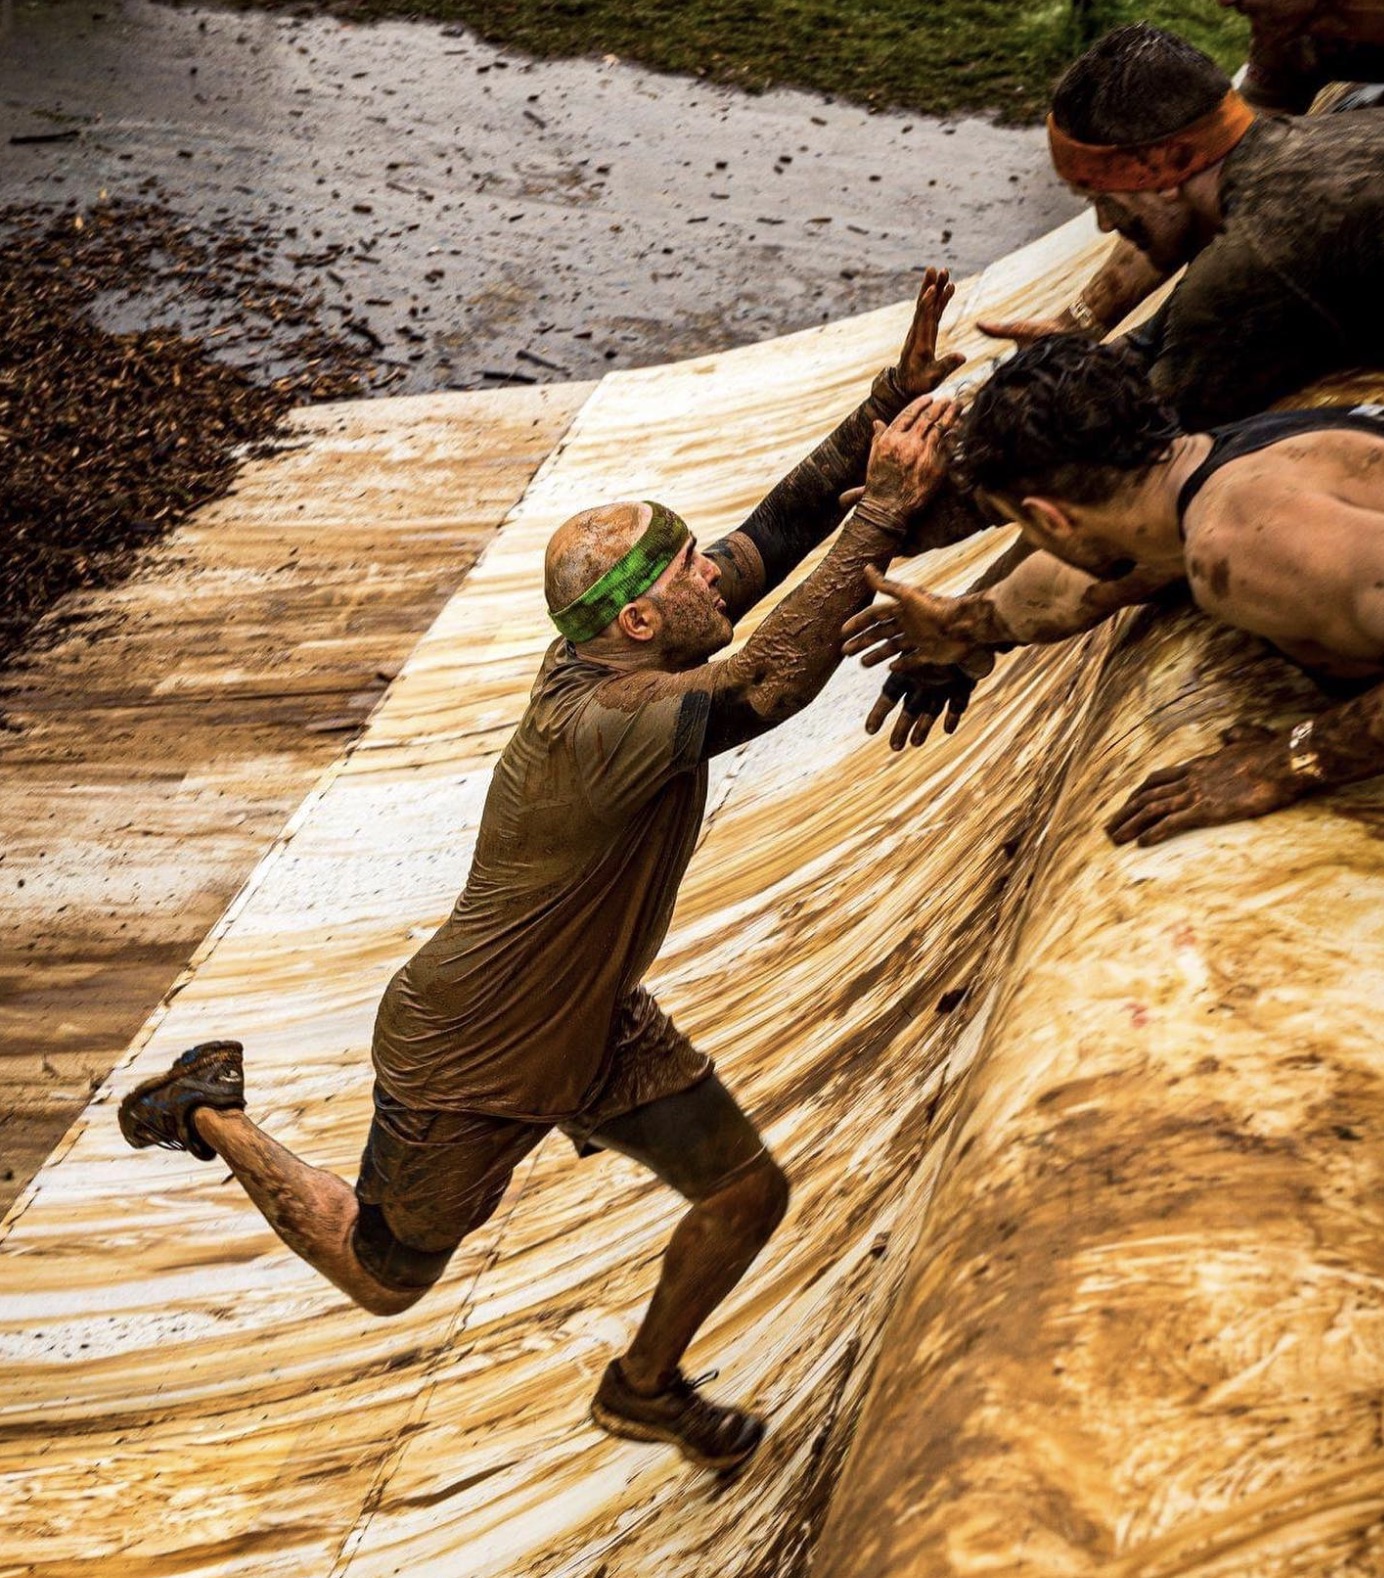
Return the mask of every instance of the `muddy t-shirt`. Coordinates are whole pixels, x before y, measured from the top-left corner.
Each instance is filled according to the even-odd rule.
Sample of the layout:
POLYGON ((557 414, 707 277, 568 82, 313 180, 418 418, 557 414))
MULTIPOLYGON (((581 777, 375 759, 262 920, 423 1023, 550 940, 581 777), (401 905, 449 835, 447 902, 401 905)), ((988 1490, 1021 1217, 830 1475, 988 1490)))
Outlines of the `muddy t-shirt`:
POLYGON ((1221 192, 1225 228, 1194 260, 1154 325, 1150 377, 1189 431, 1200 431, 1248 416, 1329 373, 1352 368, 1384 366, 1384 315, 1379 302, 1384 270, 1384 110, 1361 110, 1337 116, 1296 120, 1265 118, 1256 122, 1224 163, 1221 192))
POLYGON ((377 1076, 387 1092, 408 1105, 553 1120, 577 1113, 598 1091, 608 1063, 608 1036, 617 1000, 637 985, 660 948, 701 821, 708 779, 703 747, 711 701, 710 687, 668 693, 655 674, 642 687, 627 675, 580 656, 561 639, 549 649, 519 727, 496 764, 467 884, 445 924, 393 979, 380 1006, 373 1047, 377 1076), (609 705, 614 681, 619 681, 623 706, 609 705))

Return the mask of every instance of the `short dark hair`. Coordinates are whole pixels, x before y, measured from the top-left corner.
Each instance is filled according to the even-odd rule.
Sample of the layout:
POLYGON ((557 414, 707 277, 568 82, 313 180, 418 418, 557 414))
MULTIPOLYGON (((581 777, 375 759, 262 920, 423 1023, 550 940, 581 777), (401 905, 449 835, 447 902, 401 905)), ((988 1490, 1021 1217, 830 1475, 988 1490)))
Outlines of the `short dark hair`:
POLYGON ((1158 399, 1138 362, 1116 345, 1094 345, 1073 335, 1050 335, 1003 362, 973 400, 959 431, 956 447, 956 473, 962 484, 1014 502, 1031 495, 1047 495, 1089 505, 1106 501, 1135 474, 1142 475, 1165 456, 1180 430, 1173 412, 1158 399))
POLYGON ((1067 69, 1054 90, 1051 112, 1060 130, 1078 141, 1100 145, 1142 144, 1172 135, 1215 109, 1230 88, 1230 80, 1213 60, 1185 40, 1142 21, 1109 32, 1067 69))

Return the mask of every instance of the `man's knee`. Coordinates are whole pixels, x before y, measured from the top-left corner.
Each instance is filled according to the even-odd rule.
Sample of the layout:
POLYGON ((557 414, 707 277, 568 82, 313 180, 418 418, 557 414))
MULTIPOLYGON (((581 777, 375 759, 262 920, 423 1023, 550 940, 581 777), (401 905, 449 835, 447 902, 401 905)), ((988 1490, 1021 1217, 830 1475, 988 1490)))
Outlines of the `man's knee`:
POLYGON ((790 1201, 791 1189, 788 1177, 766 1150, 754 1163, 705 1202, 729 1211, 745 1229, 754 1232, 763 1243, 775 1231, 785 1215, 790 1201))
POLYGON ((431 1289, 442 1276, 456 1246, 428 1251, 405 1243, 395 1236, 382 1209, 373 1203, 360 1202, 350 1237, 351 1254, 363 1275, 360 1285, 350 1291, 355 1303, 373 1315, 387 1317, 403 1313, 431 1289))

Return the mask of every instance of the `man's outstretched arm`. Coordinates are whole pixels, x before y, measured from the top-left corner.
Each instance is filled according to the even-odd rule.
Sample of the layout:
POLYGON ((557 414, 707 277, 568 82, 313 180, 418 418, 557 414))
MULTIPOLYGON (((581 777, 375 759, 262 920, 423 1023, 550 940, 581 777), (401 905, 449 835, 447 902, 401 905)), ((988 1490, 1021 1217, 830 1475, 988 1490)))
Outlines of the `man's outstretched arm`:
POLYGON ((1047 319, 981 319, 976 327, 993 338, 1010 339, 1023 346, 1055 333, 1077 334, 1099 341, 1167 278, 1134 243, 1120 237, 1095 274, 1087 281, 1069 306, 1047 319))
POLYGON ((840 496, 862 483, 877 421, 889 424, 912 399, 930 392, 963 363, 960 355, 937 357, 936 344, 941 317, 955 292, 946 271, 929 269, 925 274, 913 317, 898 363, 876 377, 869 397, 778 484, 740 527, 706 550, 722 570, 718 586, 733 622, 787 577, 797 564, 837 529, 848 507, 840 496))
POLYGON ((1021 644, 1047 644, 1064 640, 1094 628, 1121 608, 1149 600, 1181 575, 1140 567, 1119 581, 1101 582, 1042 551, 1029 554, 1008 575, 985 590, 946 598, 901 583, 878 581, 876 586, 891 599, 855 615, 843 629, 845 656, 861 654, 865 667, 892 659, 896 668, 970 662, 979 651, 1002 649, 1021 644))
POLYGON ((1151 846, 1188 830, 1260 817, 1287 806, 1319 790, 1351 783, 1384 773, 1384 684, 1283 733, 1252 725, 1238 725, 1222 733, 1222 749, 1150 774, 1105 826, 1113 843, 1151 846))
POLYGON ((815 698, 842 659, 837 634, 841 621, 860 608, 869 596, 868 573, 886 568, 906 532, 908 519, 925 504, 945 472, 944 442, 959 415, 953 405, 923 398, 911 404, 888 428, 877 428, 866 477, 866 491, 829 554, 817 569, 770 613, 737 655, 715 665, 704 754, 710 757, 754 737, 793 715, 815 698))

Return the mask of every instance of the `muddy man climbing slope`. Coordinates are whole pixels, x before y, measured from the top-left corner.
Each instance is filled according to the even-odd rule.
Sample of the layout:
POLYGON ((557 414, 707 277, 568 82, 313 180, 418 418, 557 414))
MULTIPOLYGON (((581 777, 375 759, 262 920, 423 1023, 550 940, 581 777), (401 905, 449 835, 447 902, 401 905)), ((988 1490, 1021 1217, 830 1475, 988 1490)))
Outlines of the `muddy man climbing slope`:
MULTIPOLYGON (((663 497, 707 536, 734 524, 894 352, 906 307, 722 356, 607 378, 590 396, 467 582, 416 648, 359 742, 317 784, 119 1068, 7 1218, 3 1246, 0 1575, 273 1574, 277 1578, 755 1575, 820 1574, 1365 1574, 1384 1507, 1378 1151, 1384 1108, 1370 1060, 1381 978, 1380 796, 1368 786, 1271 818, 1131 854, 1103 842, 1099 815, 1160 755, 1185 755, 1230 713, 1302 702, 1281 664, 1187 616, 1150 630, 1138 618, 1066 647, 1009 657, 957 734, 901 759, 859 729, 875 680, 847 668, 809 712, 717 765, 704 832, 653 982, 760 1121, 797 1188, 786 1226, 692 1353, 771 1416, 766 1446, 732 1484, 692 1475, 671 1452, 608 1439, 585 1422, 586 1399, 644 1303, 679 1202, 615 1157, 576 1166, 562 1144, 546 1142, 432 1296, 392 1323, 370 1321, 283 1250, 220 1168, 125 1149, 113 1122, 118 1095, 191 1041, 232 1032, 247 1044, 252 1112, 296 1150, 351 1177, 369 1118, 369 1027, 383 983, 448 909, 464 875, 490 765, 519 714, 545 644, 541 548, 554 523, 582 504, 623 495, 663 497)), ((961 288, 950 343, 980 357, 976 312, 1040 311, 1067 298, 1101 247, 1083 220, 961 288)), ((935 555, 912 573, 959 588, 1003 541, 998 536, 935 555)))

